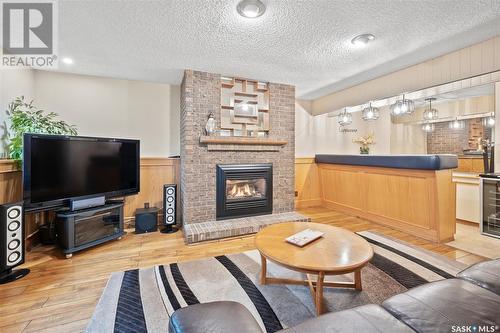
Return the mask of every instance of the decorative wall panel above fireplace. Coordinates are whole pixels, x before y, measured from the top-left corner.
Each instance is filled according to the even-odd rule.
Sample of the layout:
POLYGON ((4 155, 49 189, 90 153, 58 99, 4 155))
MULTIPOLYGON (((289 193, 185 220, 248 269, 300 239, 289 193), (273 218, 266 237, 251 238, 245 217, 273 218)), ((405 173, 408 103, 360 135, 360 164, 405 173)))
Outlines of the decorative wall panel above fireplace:
POLYGON ((239 78, 229 78, 221 77, 221 129, 225 130, 229 130, 232 136, 263 136, 267 135, 270 129, 269 112, 269 91, 268 84, 258 81, 239 78))

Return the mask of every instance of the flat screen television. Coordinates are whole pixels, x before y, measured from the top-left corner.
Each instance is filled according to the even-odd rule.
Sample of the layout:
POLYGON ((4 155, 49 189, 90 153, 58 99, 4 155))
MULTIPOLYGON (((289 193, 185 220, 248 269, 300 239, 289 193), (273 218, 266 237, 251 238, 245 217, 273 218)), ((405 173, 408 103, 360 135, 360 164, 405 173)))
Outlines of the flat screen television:
POLYGON ((102 196, 109 198, 126 196, 138 193, 140 189, 140 144, 139 140, 74 136, 35 134, 25 134, 23 144, 23 193, 24 203, 27 210, 42 210, 68 206, 71 199, 81 199, 102 196))

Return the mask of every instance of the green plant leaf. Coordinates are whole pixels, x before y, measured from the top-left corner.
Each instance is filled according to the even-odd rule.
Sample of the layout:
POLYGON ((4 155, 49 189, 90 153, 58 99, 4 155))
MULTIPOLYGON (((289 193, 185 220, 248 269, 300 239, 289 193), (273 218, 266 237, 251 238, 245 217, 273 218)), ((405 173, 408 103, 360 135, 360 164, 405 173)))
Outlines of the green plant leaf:
POLYGON ((4 126, 5 135, 9 140, 8 148, 10 158, 22 163, 23 151, 23 134, 28 133, 58 134, 63 135, 77 135, 76 126, 67 124, 65 121, 55 119, 59 116, 53 112, 46 113, 45 110, 37 109, 32 100, 26 103, 24 96, 20 96, 8 105, 6 112, 10 121, 10 125, 8 129, 4 126))

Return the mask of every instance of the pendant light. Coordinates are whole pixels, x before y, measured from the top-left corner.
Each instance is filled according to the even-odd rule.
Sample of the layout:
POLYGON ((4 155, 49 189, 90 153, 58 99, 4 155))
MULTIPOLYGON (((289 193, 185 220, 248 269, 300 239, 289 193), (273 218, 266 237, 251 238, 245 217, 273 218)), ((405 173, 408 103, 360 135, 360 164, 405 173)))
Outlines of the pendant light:
POLYGON ((402 98, 403 99, 398 100, 393 104, 391 106, 391 115, 398 117, 399 116, 408 115, 413 113, 415 109, 415 106, 413 101, 405 98, 405 96, 403 93, 402 98))
POLYGON ((425 121, 429 121, 434 120, 438 118, 438 110, 434 108, 432 108, 432 101, 434 101, 437 99, 435 98, 429 98, 425 100, 429 102, 429 107, 424 110, 423 114, 423 118, 425 121))
POLYGON ((455 120, 449 123, 449 128, 454 130, 458 130, 466 128, 465 127, 465 122, 463 120, 459 120, 457 117, 455 120))
POLYGON ((344 126, 349 125, 352 123, 352 114, 347 111, 347 108, 343 108, 345 109, 338 115, 338 122, 340 126, 344 126))
POLYGON ((483 126, 487 127, 488 128, 493 128, 495 125, 495 118, 494 116, 491 116, 483 118, 483 126))
POLYGON ((362 111, 362 119, 366 121, 376 120, 378 119, 380 114, 378 108, 372 106, 371 102, 370 102, 368 107, 365 107, 362 111))
POLYGON ((434 131, 435 129, 435 125, 432 123, 426 122, 428 123, 423 124, 422 129, 425 132, 429 133, 434 131))

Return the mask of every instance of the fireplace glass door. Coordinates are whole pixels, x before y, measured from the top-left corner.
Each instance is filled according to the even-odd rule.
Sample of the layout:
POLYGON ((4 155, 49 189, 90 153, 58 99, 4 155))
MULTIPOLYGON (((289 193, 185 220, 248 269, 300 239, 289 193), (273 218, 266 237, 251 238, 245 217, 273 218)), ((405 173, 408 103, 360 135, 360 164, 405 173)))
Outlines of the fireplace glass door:
POLYGON ((241 200, 266 199, 266 182, 265 178, 258 178, 256 179, 236 180, 230 179, 226 179, 226 200, 228 201, 241 200))
POLYGON ((272 164, 246 164, 244 165, 217 165, 217 178, 216 199, 217 219, 225 219, 235 217, 239 217, 266 214, 272 213, 272 164))

